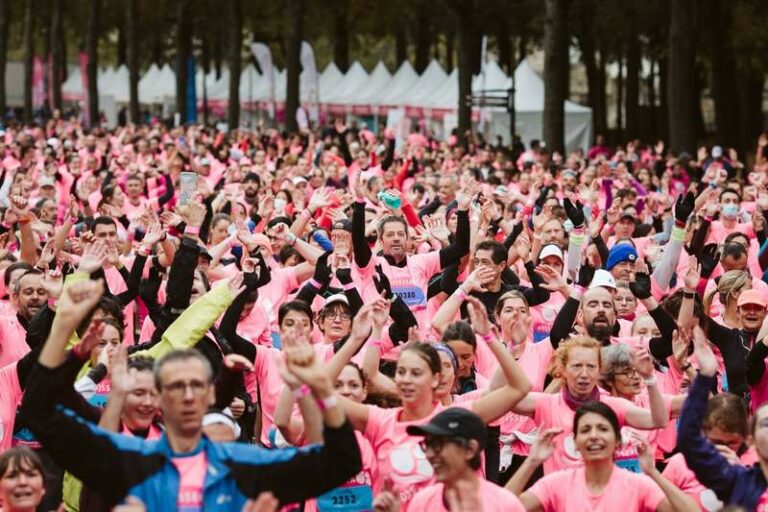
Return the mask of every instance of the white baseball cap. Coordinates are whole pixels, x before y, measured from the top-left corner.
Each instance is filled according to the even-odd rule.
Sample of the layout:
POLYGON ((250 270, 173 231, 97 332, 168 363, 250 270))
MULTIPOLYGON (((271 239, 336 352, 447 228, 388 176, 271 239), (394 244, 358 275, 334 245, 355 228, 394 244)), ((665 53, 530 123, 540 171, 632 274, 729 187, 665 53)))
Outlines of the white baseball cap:
POLYGON ((562 261, 564 261, 564 256, 562 251, 557 245, 553 244, 549 244, 544 246, 541 251, 539 255, 539 261, 541 261, 545 258, 550 256, 554 256, 558 257, 562 261))
POLYGON ((596 270, 592 280, 588 288, 591 289, 599 287, 603 287, 608 288, 615 290, 617 288, 615 280, 611 273, 606 270, 602 269, 596 270))

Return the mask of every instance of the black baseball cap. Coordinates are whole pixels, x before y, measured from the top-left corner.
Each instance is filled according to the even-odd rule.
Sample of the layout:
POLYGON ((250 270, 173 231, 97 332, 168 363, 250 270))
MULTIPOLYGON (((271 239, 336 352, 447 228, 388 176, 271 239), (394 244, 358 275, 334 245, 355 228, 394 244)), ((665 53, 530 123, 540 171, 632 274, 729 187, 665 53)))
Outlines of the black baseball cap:
POLYGON ((481 451, 486 448, 487 442, 487 432, 486 425, 480 417, 467 409, 457 407, 453 407, 445 410, 436 415, 426 425, 414 425, 406 427, 406 431, 409 435, 418 436, 427 436, 460 438, 468 440, 477 440, 481 451))

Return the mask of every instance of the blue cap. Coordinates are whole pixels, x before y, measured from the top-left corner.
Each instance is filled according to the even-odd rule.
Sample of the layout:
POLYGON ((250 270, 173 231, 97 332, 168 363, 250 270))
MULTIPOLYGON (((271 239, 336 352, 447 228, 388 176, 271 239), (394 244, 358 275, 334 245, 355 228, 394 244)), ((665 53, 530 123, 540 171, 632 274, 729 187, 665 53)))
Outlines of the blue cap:
POLYGON ((610 271, 615 266, 618 264, 626 261, 635 262, 639 255, 634 247, 625 243, 613 245, 609 253, 606 264, 606 270, 610 271))

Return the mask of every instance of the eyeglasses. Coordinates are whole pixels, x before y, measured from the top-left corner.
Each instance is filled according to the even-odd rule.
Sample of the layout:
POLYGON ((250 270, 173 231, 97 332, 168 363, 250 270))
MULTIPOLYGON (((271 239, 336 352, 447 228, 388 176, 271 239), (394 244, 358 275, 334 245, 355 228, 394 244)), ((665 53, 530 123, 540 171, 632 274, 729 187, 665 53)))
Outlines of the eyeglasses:
POLYGON ((174 397, 178 398, 186 396, 187 389, 190 389, 193 395, 198 397, 203 395, 208 391, 209 383, 197 380, 194 380, 189 382, 178 381, 162 386, 164 390, 174 397))
POLYGON ((338 318, 339 319, 343 321, 347 321, 351 320, 352 316, 350 314, 344 313, 340 313, 336 312, 336 313, 329 312, 325 314, 324 313, 323 318, 334 320, 338 318))
POLYGON ((441 437, 426 437, 418 443, 423 452, 431 451, 433 453, 439 453, 443 448, 446 443, 454 443, 466 447, 467 445, 467 440, 463 438, 441 437))
POLYGON ((634 368, 631 368, 621 372, 615 372, 614 375, 617 376, 623 376, 628 377, 639 376, 640 374, 638 370, 634 368))

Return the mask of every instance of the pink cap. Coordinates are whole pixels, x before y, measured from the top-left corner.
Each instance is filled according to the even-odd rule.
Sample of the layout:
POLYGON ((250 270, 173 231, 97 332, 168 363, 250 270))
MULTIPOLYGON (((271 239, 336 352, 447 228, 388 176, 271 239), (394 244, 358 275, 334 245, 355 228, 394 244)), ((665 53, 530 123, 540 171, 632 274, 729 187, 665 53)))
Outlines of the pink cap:
POLYGON ((766 300, 762 293, 757 290, 751 289, 742 292, 739 296, 737 304, 739 307, 747 304, 751 304, 758 305, 764 308, 767 306, 766 300))

